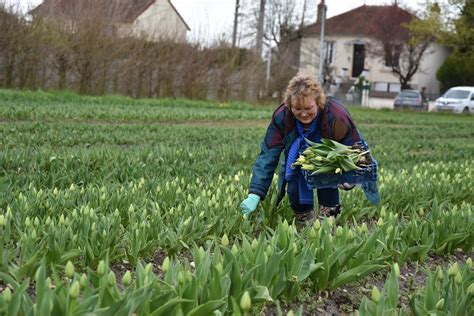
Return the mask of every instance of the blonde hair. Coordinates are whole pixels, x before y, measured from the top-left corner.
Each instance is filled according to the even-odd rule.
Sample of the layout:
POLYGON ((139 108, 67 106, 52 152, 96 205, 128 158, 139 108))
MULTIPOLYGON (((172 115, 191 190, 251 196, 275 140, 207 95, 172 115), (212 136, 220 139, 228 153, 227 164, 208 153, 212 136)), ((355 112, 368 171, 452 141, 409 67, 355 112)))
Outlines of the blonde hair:
POLYGON ((319 109, 323 109, 325 105, 326 101, 326 97, 324 92, 321 87, 318 83, 315 78, 310 75, 306 74, 297 75, 291 79, 286 90, 284 100, 285 105, 290 109, 292 108, 292 98, 295 98, 299 100, 303 100, 308 98, 312 98, 315 100, 316 104, 319 109))

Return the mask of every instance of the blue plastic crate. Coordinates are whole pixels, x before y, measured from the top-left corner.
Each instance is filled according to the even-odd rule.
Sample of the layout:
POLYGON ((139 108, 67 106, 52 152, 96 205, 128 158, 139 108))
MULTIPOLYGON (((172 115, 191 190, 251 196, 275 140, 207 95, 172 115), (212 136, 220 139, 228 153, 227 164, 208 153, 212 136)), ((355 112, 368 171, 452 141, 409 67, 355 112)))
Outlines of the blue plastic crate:
MULTIPOLYGON (((378 165, 371 153, 372 164, 360 169, 354 170, 340 174, 332 173, 326 173, 311 175, 312 171, 302 170, 303 174, 310 189, 330 188, 334 188, 338 186, 338 184, 348 183, 351 184, 362 184, 372 182, 377 182, 377 169, 378 165)), ((361 142, 362 147, 366 150, 369 148, 365 142, 361 142)))

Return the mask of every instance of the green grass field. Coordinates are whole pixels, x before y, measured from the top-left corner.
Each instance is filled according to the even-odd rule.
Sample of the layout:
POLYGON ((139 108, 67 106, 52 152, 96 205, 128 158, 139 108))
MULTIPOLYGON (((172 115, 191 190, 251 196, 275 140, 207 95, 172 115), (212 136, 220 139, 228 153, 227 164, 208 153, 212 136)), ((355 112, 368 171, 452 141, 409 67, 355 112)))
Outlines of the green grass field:
POLYGON ((350 111, 379 163, 380 206, 367 203, 360 188, 341 193, 344 212, 335 222, 327 220, 298 232, 292 224, 292 213, 286 201, 275 210, 276 185, 272 186, 267 198, 248 219, 241 216, 238 204, 246 197, 253 163, 274 107, 236 103, 219 103, 185 100, 136 100, 119 96, 84 97, 69 93, 23 92, 0 90, 0 293, 0 315, 53 315, 120 314, 157 315, 286 314, 290 309, 295 313, 350 313, 357 310, 366 315, 439 313, 445 315, 473 314, 474 271, 472 265, 474 238, 474 117, 436 113, 397 112, 350 107, 350 111), (419 286, 409 286, 416 281, 422 282, 419 286))

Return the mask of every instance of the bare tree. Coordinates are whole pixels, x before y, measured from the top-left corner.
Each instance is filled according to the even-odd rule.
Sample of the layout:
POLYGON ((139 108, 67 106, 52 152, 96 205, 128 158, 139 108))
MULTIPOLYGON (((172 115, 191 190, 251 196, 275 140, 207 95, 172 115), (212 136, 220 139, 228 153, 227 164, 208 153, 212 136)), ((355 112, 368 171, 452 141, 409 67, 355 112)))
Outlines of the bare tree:
POLYGON ((258 17, 257 25, 256 44, 256 51, 259 56, 261 56, 262 52, 263 44, 264 28, 265 14, 265 10, 266 0, 260 0, 260 3, 258 17))
POLYGON ((179 97, 203 99, 212 98, 221 100, 236 99, 254 99, 262 83, 263 72, 261 59, 252 49, 232 48, 226 39, 206 46, 175 41, 166 36, 169 30, 156 30, 158 34, 146 34, 142 36, 126 28, 121 28, 120 17, 126 7, 141 0, 134 1, 116 0, 47 0, 48 5, 37 11, 33 10, 32 19, 26 19, 10 9, 0 8, 0 86, 10 88, 68 89, 86 94, 120 93, 135 97, 179 97), (117 6, 122 2, 126 6, 117 6))
MULTIPOLYGON (((303 27, 310 23, 314 22, 316 13, 315 3, 312 3, 307 0, 266 0, 265 13, 265 18, 263 38, 263 44, 267 51, 272 49, 271 60, 272 67, 270 72, 271 76, 268 94, 276 94, 281 95, 284 88, 290 78, 297 72, 299 61, 299 50, 303 27), (309 12, 315 12, 311 15, 309 12)), ((255 1, 250 1, 246 0, 243 16, 244 31, 243 37, 251 47, 258 31, 259 20, 261 21, 259 13, 260 8, 255 1)))
POLYGON ((378 17, 379 23, 373 27, 372 33, 376 43, 368 46, 368 53, 380 59, 386 66, 391 68, 393 73, 398 76, 402 89, 407 89, 411 88, 410 81, 418 70, 422 59, 427 52, 429 46, 433 39, 433 36, 422 36, 410 28, 411 23, 415 23, 418 18, 412 14, 396 5, 392 5, 385 10, 381 11, 381 16, 378 17))
POLYGON ((237 39, 237 34, 238 26, 239 16, 240 0, 235 0, 236 2, 235 6, 234 19, 233 29, 232 42, 232 47, 236 47, 237 39))

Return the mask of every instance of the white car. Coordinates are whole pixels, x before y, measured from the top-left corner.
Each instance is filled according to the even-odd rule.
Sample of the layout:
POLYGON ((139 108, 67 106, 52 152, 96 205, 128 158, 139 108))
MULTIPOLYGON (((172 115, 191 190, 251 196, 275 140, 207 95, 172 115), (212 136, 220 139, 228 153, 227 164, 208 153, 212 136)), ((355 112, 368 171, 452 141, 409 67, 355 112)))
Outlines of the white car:
POLYGON ((435 106, 435 111, 447 111, 457 113, 474 113, 474 87, 469 87, 455 87, 451 88, 440 97, 436 99, 435 106))

